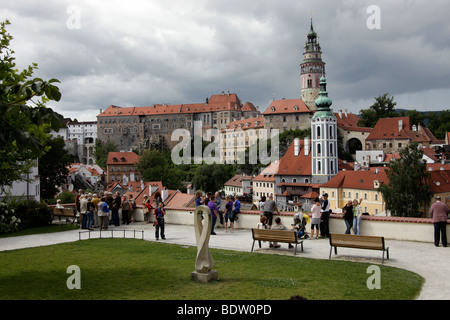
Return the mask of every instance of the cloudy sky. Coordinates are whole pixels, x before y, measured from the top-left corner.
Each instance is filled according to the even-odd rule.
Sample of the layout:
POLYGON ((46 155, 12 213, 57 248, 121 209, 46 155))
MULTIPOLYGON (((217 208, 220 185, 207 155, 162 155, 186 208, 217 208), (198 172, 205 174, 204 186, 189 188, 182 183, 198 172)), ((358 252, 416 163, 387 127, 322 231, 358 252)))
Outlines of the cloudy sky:
POLYGON ((400 108, 424 110, 450 109, 450 25, 448 21, 450 0, 401 0, 381 1, 347 0, 343 1, 267 0, 70 0, 1 0, 0 18, 11 22, 7 29, 14 38, 12 43, 18 67, 23 68, 32 62, 38 63, 39 69, 34 75, 47 79, 56 78, 61 81, 62 101, 48 105, 65 116, 84 121, 96 120, 99 111, 111 105, 126 106, 147 106, 157 103, 181 104, 203 102, 209 95, 228 91, 237 93, 242 102, 250 101, 264 111, 273 99, 292 99, 300 97, 300 66, 302 53, 312 14, 315 29, 318 34, 326 67, 329 94, 333 101, 333 110, 346 109, 355 113, 370 106, 375 97, 387 92, 394 96, 400 108), (380 13, 368 10, 371 5, 377 5, 380 13))

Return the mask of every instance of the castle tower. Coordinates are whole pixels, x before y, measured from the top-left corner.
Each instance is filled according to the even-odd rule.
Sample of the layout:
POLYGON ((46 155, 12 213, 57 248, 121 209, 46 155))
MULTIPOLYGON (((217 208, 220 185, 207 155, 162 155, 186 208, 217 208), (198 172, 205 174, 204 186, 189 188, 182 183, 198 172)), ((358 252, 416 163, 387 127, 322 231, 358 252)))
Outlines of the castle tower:
POLYGON ((313 27, 312 18, 311 19, 311 26, 310 31, 307 36, 307 40, 304 47, 303 57, 303 61, 301 65, 301 99, 303 100, 310 110, 315 111, 317 108, 314 102, 318 97, 320 89, 320 78, 325 75, 325 64, 322 60, 322 54, 320 45, 317 40, 318 36, 313 27))
POLYGON ((311 120, 312 148, 312 183, 325 183, 338 173, 338 151, 337 128, 337 119, 330 108, 332 101, 328 96, 326 89, 326 81, 325 77, 321 77, 320 82, 320 88, 319 97, 315 100, 315 104, 318 108, 311 120))

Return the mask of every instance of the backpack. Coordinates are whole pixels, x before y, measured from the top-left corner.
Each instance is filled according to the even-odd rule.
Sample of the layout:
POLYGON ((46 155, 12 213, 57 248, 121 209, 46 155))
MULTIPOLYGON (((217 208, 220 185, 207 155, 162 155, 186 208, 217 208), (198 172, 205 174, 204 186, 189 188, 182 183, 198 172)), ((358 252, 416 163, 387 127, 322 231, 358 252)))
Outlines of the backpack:
POLYGON ((103 203, 102 207, 102 211, 108 213, 110 211, 108 207, 108 205, 105 201, 105 203, 103 203))

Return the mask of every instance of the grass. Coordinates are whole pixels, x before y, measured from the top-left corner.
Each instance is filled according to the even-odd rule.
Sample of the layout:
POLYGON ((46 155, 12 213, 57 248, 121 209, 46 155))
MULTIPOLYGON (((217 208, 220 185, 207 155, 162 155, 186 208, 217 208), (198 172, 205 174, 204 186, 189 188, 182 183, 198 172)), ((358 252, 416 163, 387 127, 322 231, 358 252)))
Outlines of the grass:
POLYGON ((420 292, 424 279, 415 273, 393 267, 381 266, 381 290, 369 290, 366 285, 368 264, 355 262, 320 260, 278 255, 239 252, 211 249, 215 265, 213 269, 219 272, 219 281, 206 284, 190 281, 190 274, 194 269, 196 247, 191 247, 131 239, 95 239, 43 247, 0 252, 0 299, 23 300, 35 299, 52 300, 80 299, 85 300, 117 300, 121 299, 146 300, 288 300, 291 296, 300 295, 312 300, 391 300, 414 299, 420 292), (80 266, 81 273, 81 290, 67 290, 66 281, 72 275, 67 273, 67 268, 72 265, 80 266))

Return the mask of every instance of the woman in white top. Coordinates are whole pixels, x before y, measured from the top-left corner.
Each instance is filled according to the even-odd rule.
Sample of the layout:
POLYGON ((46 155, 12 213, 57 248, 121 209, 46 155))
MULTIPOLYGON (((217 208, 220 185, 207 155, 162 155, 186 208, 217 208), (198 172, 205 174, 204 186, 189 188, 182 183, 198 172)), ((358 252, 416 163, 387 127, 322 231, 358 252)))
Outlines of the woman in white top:
POLYGON ((354 232, 356 235, 360 235, 360 226, 362 218, 362 209, 361 207, 362 197, 359 202, 359 204, 357 199, 355 199, 353 201, 353 212, 354 216, 353 223, 353 228, 354 232))
POLYGON ((320 225, 321 215, 321 206, 319 198, 316 198, 314 201, 315 203, 311 208, 312 217, 311 222, 311 239, 315 238, 314 237, 314 229, 315 227, 317 231, 316 238, 316 240, 319 236, 320 225))

